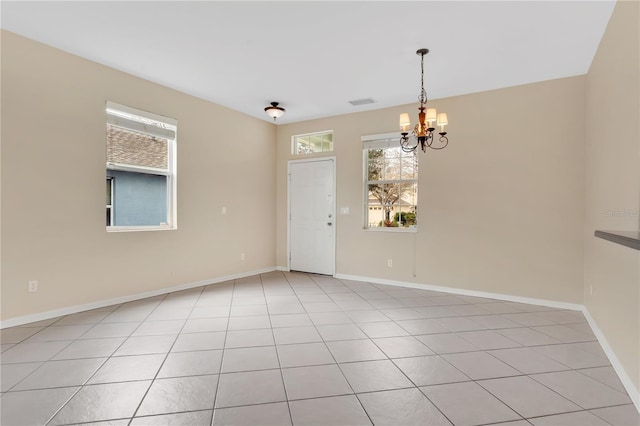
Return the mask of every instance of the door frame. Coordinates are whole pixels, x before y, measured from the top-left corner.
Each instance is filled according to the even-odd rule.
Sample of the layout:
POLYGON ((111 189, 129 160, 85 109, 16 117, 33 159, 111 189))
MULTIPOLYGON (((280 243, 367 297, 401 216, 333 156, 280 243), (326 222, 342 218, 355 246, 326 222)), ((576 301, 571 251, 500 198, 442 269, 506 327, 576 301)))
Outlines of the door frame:
POLYGON ((333 202, 334 200, 332 213, 334 233, 333 231, 332 253, 331 257, 332 263, 332 271, 331 276, 336 276, 336 252, 337 230, 337 218, 336 214, 337 206, 337 200, 336 161, 336 156, 324 156, 320 157, 288 160, 287 167, 287 270, 291 271, 291 186, 291 165, 298 163, 305 163, 325 161, 331 161, 332 165, 332 171, 333 183, 332 188, 333 202))

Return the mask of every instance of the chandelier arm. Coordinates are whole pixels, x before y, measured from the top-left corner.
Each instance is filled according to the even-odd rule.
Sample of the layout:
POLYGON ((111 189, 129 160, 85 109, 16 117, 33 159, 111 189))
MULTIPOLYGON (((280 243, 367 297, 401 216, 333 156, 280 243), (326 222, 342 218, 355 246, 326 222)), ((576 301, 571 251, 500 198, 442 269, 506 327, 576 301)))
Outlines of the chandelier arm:
POLYGON ((413 137, 409 137, 407 132, 403 132, 401 137, 400 140, 400 145, 403 151, 408 153, 409 152, 413 152, 417 149, 418 144, 416 139, 416 144, 412 146, 409 143, 410 138, 413 139, 413 137))
POLYGON ((439 142, 443 144, 443 145, 439 147, 431 146, 429 147, 436 150, 444 149, 448 144, 448 138, 444 135, 446 135, 446 131, 443 135, 442 132, 440 135, 439 142))
POLYGON ((433 140, 433 131, 431 130, 429 130, 427 135, 426 144, 427 147, 432 148, 433 140))

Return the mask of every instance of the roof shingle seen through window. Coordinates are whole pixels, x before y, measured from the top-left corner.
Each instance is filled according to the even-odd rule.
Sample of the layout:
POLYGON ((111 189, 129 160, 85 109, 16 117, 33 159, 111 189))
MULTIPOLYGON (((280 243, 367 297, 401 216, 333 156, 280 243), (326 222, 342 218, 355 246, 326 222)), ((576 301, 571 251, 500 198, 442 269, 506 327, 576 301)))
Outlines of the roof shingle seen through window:
POLYGON ((107 162, 137 166, 164 169, 168 169, 168 143, 167 139, 151 136, 143 133, 135 132, 119 127, 107 124, 107 162))

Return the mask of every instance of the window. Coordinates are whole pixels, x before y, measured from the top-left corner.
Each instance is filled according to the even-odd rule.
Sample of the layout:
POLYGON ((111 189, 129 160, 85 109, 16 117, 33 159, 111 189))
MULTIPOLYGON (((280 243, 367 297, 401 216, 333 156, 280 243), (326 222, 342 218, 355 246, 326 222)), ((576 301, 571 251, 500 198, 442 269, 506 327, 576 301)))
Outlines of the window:
POLYGON ((176 120, 113 103, 107 101, 106 112, 107 118, 106 131, 107 219, 106 226, 109 231, 176 229, 176 146, 177 124, 176 120))
POLYGON ((327 152, 333 151, 333 131, 325 131, 323 132, 313 133, 293 136, 292 141, 292 154, 296 155, 327 152))
POLYGON ((106 224, 108 228, 113 222, 113 177, 107 177, 106 180, 106 224))
POLYGON ((365 228, 382 228, 415 229, 417 225, 417 196, 418 174, 418 158, 416 152, 403 152, 399 145, 397 134, 385 134, 362 137, 365 172, 365 186, 364 190, 366 202, 365 215, 366 219, 365 228))

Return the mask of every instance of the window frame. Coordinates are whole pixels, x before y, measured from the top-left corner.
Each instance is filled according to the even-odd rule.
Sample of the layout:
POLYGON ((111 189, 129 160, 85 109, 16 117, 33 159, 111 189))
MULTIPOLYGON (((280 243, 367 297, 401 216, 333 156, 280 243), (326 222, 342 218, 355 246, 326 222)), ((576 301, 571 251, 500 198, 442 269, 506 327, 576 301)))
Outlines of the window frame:
MULTIPOLYGON (((163 138, 167 140, 167 168, 165 169, 124 164, 105 161, 105 170, 109 170, 142 173, 165 176, 167 177, 166 212, 167 222, 159 225, 134 225, 120 226, 114 225, 106 226, 107 232, 127 232, 177 230, 177 154, 178 124, 176 119, 122 105, 108 100, 105 107, 105 129, 109 124, 131 131, 135 131, 149 135, 163 138), (132 126, 118 124, 118 117, 132 126), (133 119, 126 119, 133 116, 133 119)), ((112 185, 112 203, 111 208, 112 224, 114 211, 113 204, 113 192, 115 188, 112 185)))
MULTIPOLYGON (((381 226, 371 227, 369 224, 369 185, 371 182, 368 178, 369 174, 368 169, 369 164, 368 151, 375 148, 369 146, 376 142, 384 143, 385 141, 389 144, 386 148, 396 148, 392 145, 397 143, 397 148, 401 149, 399 142, 399 137, 397 132, 368 135, 361 136, 362 149, 363 179, 363 230, 374 232, 393 232, 416 233, 418 230, 418 224, 407 227, 389 227, 381 226)), ((416 175, 414 179, 385 180, 380 182, 387 183, 394 183, 411 181, 415 182, 416 194, 416 223, 418 218, 417 208, 418 198, 419 176, 419 156, 416 156, 417 166, 416 175)), ((384 212, 384 206, 380 206, 383 212, 384 212)))
MULTIPOLYGON (((108 212, 109 218, 109 224, 113 224, 113 209, 114 187, 114 177, 111 176, 107 176, 106 179, 110 188, 109 192, 110 197, 109 204, 105 205, 108 212)), ((107 225, 108 227, 112 225, 107 225)))
POLYGON ((302 134, 292 135, 291 138, 291 155, 295 157, 316 155, 329 153, 334 152, 334 134, 333 130, 324 130, 326 131, 321 131, 302 134), (331 135, 331 150, 324 150, 324 143, 323 146, 323 150, 305 153, 297 153, 298 143, 298 139, 301 138, 308 137, 330 135, 331 135))

